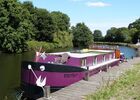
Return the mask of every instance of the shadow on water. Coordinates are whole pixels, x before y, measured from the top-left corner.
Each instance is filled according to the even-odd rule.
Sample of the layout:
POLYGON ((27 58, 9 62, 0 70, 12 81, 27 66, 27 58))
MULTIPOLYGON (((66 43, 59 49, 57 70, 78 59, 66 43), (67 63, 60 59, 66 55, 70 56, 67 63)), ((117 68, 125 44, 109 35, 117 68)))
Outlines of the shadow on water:
POLYGON ((0 100, 12 100, 11 98, 12 96, 10 94, 15 87, 19 87, 20 83, 20 69, 21 61, 26 59, 29 60, 33 59, 33 54, 35 53, 31 52, 26 52, 28 53, 20 54, 9 54, 1 53, 0 56, 0 100))
MULTIPOLYGON (((21 61, 24 60, 32 60, 34 57, 35 52, 33 50, 32 52, 28 52, 21 54, 10 54, 0 53, 0 100, 16 100, 14 96, 13 91, 15 91, 15 87, 16 88, 20 86, 20 72, 21 68, 20 70, 21 61)), ((136 51, 133 49, 128 47, 120 46, 121 53, 122 51, 128 59, 129 58, 132 56, 136 56, 136 51)), ((52 52, 64 51, 68 51, 73 49, 57 49, 54 51, 52 52)))

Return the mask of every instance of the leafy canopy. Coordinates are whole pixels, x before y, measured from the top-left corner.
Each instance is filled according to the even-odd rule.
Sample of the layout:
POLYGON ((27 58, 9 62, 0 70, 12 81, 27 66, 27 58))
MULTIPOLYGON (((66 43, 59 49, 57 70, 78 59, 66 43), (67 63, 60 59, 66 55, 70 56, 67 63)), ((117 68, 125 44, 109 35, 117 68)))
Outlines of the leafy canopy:
POLYGON ((0 44, 1 42, 0 49, 1 47, 4 51, 11 52, 21 52, 26 50, 27 48, 26 40, 29 40, 33 36, 32 29, 33 26, 29 19, 30 15, 30 14, 27 9, 23 9, 20 3, 16 0, 0 0, 0 31, 0 44))
POLYGON ((73 43, 75 47, 87 47, 93 43, 93 37, 92 33, 88 27, 83 23, 79 23, 74 27, 72 27, 73 39, 73 43))
POLYGON ((93 37, 94 37, 94 41, 97 41, 98 42, 103 40, 102 32, 99 30, 94 30, 93 37))

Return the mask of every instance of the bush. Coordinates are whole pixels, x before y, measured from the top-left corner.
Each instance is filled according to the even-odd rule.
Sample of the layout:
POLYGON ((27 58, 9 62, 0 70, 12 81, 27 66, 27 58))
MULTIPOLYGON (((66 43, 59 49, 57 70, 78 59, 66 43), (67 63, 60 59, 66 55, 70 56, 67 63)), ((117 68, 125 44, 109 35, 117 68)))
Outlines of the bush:
POLYGON ((36 41, 32 40, 34 41, 29 41, 27 42, 28 46, 29 51, 30 50, 33 50, 38 47, 42 47, 44 51, 50 52, 52 50, 59 48, 63 48, 72 47, 72 46, 68 44, 63 46, 58 43, 52 42, 53 43, 49 42, 40 42, 36 41))

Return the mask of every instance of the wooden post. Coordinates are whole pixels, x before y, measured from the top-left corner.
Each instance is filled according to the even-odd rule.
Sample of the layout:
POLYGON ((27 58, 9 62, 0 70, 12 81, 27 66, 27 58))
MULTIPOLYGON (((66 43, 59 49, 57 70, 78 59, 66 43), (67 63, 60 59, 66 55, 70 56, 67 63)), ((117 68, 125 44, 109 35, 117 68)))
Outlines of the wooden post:
POLYGON ((89 79, 89 66, 87 66, 87 70, 85 76, 85 80, 88 81, 89 79))
POLYGON ((105 67, 105 70, 103 71, 107 72, 108 66, 107 64, 105 67))
POLYGON ((103 69, 101 65, 99 73, 103 71, 102 69, 103 69))
POLYGON ((50 96, 50 86, 45 86, 41 89, 43 89, 44 97, 46 100, 49 100, 50 96))

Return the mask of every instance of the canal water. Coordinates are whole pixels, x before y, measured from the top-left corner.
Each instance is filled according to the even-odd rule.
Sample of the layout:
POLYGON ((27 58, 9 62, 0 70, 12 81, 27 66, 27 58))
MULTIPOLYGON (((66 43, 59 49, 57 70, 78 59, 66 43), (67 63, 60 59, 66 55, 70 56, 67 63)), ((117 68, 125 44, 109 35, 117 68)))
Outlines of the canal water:
POLYGON ((136 57, 137 55, 137 54, 136 50, 129 47, 123 46, 119 46, 120 51, 123 53, 124 53, 124 54, 127 59, 131 59, 132 57, 136 57))
MULTIPOLYGON (((15 88, 18 88, 20 85, 20 69, 21 61, 24 60, 32 60, 34 56, 35 52, 33 50, 32 52, 28 52, 21 54, 10 54, 0 53, 0 100, 17 100, 14 98, 15 94, 15 88)), ((126 58, 130 59, 133 55, 134 58, 136 55, 136 50, 128 47, 121 46, 119 47, 121 51, 121 52, 125 54, 126 58)))

